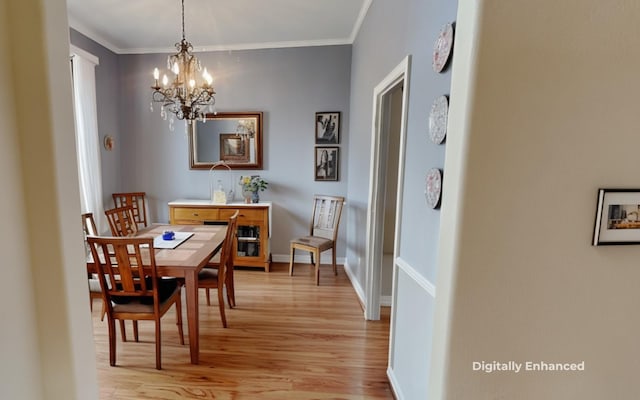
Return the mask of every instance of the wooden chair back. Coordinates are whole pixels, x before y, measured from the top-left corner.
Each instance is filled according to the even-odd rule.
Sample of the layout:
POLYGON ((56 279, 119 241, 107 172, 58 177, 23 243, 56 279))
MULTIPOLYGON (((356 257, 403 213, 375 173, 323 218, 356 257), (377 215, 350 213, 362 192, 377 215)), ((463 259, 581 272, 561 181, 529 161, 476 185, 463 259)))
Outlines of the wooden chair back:
POLYGON ((107 315, 112 307, 112 301, 119 302, 118 298, 127 299, 147 297, 150 301, 152 298, 155 305, 159 304, 156 286, 157 278, 153 238, 105 237, 89 236, 87 240, 98 270, 98 275, 108 308, 107 315), (148 277, 152 279, 144 279, 148 277))
POLYGON ((225 238, 220 251, 220 261, 218 269, 218 277, 220 288, 225 283, 228 272, 233 266, 233 259, 232 254, 234 241, 236 236, 237 218, 240 211, 237 211, 229 218, 225 238))
POLYGON ((112 235, 119 237, 130 236, 136 234, 138 231, 138 225, 135 220, 132 206, 126 206, 124 207, 119 207, 105 211, 105 214, 108 220, 112 235))
POLYGON ((128 192, 124 193, 113 193, 112 195, 114 202, 115 208, 131 206, 133 210, 134 219, 139 226, 140 227, 144 227, 148 226, 146 207, 146 192, 128 192))
POLYGON ((339 224, 345 198, 341 196, 314 195, 312 219, 311 221, 310 236, 319 237, 335 241, 337 237, 339 224))
POLYGON ((84 213, 83 215, 82 213, 82 218, 83 230, 85 234, 85 238, 87 236, 97 236, 98 234, 95 221, 93 217, 93 213, 84 213))

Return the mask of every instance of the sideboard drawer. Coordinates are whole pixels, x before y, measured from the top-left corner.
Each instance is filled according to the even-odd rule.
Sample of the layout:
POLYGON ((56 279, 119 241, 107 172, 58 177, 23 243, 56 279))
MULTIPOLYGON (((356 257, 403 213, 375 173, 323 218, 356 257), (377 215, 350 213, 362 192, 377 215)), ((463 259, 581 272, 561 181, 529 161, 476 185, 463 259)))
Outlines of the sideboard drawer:
POLYGON ((176 221, 182 221, 174 223, 188 223, 183 221, 191 221, 194 223, 203 223, 203 221, 216 221, 220 219, 219 213, 219 209, 203 208, 172 208, 173 214, 172 218, 176 221))
POLYGON ((265 219, 265 215, 267 211, 267 208, 261 209, 251 209, 244 207, 238 209, 226 208, 218 210, 220 211, 219 218, 223 220, 226 220, 232 216, 235 212, 239 210, 239 220, 254 220, 261 221, 265 219))

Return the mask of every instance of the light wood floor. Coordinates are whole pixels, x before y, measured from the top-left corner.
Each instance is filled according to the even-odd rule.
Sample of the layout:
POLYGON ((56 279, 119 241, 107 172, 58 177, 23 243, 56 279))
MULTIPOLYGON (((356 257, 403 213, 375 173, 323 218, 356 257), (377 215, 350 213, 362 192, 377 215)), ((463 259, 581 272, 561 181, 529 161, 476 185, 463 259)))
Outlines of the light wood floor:
MULTIPOLYGON (((140 342, 122 342, 117 327, 117 367, 110 367, 108 357, 108 338, 106 322, 100 322, 100 304, 96 300, 92 314, 101 400, 184 399, 256 400, 263 399, 393 399, 386 375, 389 323, 389 310, 384 308, 382 321, 364 321, 362 309, 343 269, 334 277, 329 266, 322 266, 320 286, 315 287, 311 265, 297 264, 293 277, 288 276, 288 264, 274 264, 270 273, 257 270, 236 270, 236 309, 227 309, 228 329, 222 329, 217 304, 207 307, 202 289, 200 296, 200 365, 189 364, 189 345, 180 346, 175 322, 175 313, 171 310, 162 320, 162 371, 155 370, 153 322, 140 321, 140 342)), ((127 322, 128 339, 133 340, 131 322, 127 322)))

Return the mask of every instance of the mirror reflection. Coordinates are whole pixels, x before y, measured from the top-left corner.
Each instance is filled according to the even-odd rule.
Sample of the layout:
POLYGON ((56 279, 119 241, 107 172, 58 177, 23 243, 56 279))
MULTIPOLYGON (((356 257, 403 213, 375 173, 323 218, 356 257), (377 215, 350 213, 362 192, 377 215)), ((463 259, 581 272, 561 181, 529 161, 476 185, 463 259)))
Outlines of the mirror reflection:
POLYGON ((215 162, 223 161, 233 169, 262 169, 262 112, 234 112, 226 113, 206 114, 206 121, 199 120, 191 125, 190 140, 190 169, 210 169, 215 162))

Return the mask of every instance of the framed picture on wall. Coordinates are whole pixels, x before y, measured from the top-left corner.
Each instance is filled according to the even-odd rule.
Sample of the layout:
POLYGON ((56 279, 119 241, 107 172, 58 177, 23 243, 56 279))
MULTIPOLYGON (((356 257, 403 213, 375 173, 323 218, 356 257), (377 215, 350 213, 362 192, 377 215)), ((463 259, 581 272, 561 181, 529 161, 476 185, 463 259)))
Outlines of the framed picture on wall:
POLYGON ((316 137, 315 144, 338 144, 340 136, 340 112, 316 112, 316 124, 315 135, 316 137))
POLYGON ((640 189, 598 189, 598 196, 593 241, 593 246, 604 245, 617 245, 640 244, 640 189))
POLYGON ((339 152, 339 147, 315 147, 315 181, 338 181, 339 152))
POLYGON ((249 149, 250 147, 248 135, 239 135, 232 133, 222 133, 220 136, 220 160, 224 161, 243 162, 247 162, 250 158, 249 149))

